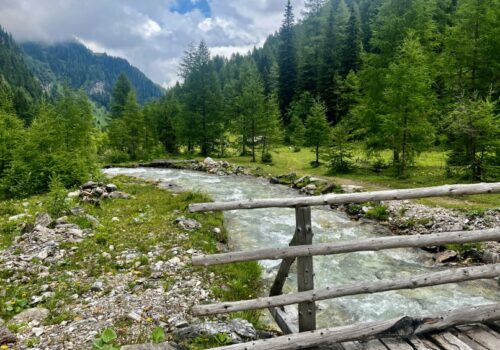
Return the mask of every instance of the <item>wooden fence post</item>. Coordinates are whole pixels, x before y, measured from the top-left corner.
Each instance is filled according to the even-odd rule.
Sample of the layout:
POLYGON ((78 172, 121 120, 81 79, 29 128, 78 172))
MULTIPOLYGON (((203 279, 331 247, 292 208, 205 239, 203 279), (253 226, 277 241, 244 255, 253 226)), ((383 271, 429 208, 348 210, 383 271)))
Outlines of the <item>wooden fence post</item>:
MULTIPOLYGON (((311 245, 313 237, 311 219, 311 209, 308 205, 307 207, 295 207, 296 219, 296 230, 297 244, 302 245, 311 245)), ((314 289, 314 282, 313 259, 312 255, 307 257, 299 257, 297 260, 297 269, 298 291, 300 292, 314 289)), ((315 302, 311 302, 303 302, 298 304, 299 318, 299 332, 311 331, 316 329, 316 311, 315 302)))

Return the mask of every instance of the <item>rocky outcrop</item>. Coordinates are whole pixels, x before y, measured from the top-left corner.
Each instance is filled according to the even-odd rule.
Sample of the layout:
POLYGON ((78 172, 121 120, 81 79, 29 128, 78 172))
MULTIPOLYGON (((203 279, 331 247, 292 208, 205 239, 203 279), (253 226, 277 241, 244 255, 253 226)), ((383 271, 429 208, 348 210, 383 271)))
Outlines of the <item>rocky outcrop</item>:
POLYGON ((184 169, 188 170, 201 171, 221 176, 232 175, 249 175, 250 171, 244 167, 231 164, 226 161, 216 161, 209 157, 206 157, 203 161, 193 160, 155 160, 148 163, 142 163, 138 166, 147 167, 167 168, 178 169, 184 169))
POLYGON ((241 319, 234 319, 227 322, 204 322, 181 328, 174 331, 174 339, 181 341, 194 339, 198 337, 213 337, 224 334, 227 341, 226 345, 244 342, 257 339, 257 331, 248 321, 241 319))

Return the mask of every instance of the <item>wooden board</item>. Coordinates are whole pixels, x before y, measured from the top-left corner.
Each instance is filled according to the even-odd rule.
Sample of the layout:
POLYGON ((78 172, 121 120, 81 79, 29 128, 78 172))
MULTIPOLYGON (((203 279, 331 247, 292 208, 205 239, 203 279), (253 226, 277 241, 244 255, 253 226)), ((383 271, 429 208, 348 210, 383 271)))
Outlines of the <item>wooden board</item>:
POLYGON ((411 337, 406 340, 417 350, 440 350, 443 348, 441 348, 430 341, 424 338, 420 338, 416 336, 411 337))
POLYGON ((476 325, 472 326, 458 326, 457 329, 481 345, 491 350, 496 350, 500 349, 500 334, 499 334, 483 325, 476 325))
POLYGON ((437 344, 441 347, 446 350, 475 350, 466 343, 461 340, 450 332, 444 332, 430 335, 430 338, 437 344))
POLYGON ((376 339, 375 340, 371 340, 366 342, 350 342, 342 343, 342 347, 343 346, 345 350, 388 350, 388 349, 380 340, 376 339))
POLYGON ((468 345, 475 350, 490 350, 485 347, 481 345, 469 337, 464 333, 463 333, 455 328, 451 328, 450 331, 453 334, 462 341, 468 345))
POLYGON ((381 342, 384 343, 387 348, 391 350, 414 350, 414 348, 406 342, 406 341, 402 339, 390 338, 380 338, 381 342))

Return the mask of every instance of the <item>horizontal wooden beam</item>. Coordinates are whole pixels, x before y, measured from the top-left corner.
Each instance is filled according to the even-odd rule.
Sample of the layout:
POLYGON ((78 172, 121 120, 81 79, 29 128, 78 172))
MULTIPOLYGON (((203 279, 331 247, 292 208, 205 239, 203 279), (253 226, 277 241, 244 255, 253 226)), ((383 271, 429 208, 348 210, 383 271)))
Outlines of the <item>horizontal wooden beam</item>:
POLYGON ((248 209, 278 207, 313 206, 348 203, 359 203, 372 201, 391 200, 396 200, 457 195, 466 195, 488 193, 500 193, 500 182, 495 183, 459 184, 423 188, 388 190, 380 191, 342 194, 331 194, 320 196, 304 197, 259 199, 240 201, 190 204, 188 209, 192 212, 202 212, 220 210, 220 211, 240 209, 248 209))
POLYGON ((402 317, 389 320, 363 323, 333 328, 328 328, 307 332, 288 335, 245 343, 215 348, 214 350, 292 350, 309 348, 327 343, 338 343, 357 340, 366 340, 378 337, 408 337, 419 334, 442 330, 454 326, 475 323, 491 322, 500 319, 500 303, 481 306, 451 311, 426 317, 402 317))
POLYGON ((428 273, 406 278, 390 279, 366 282, 336 287, 329 287, 322 289, 293 293, 277 296, 260 298, 248 300, 206 305, 197 305, 192 308, 192 313, 198 316, 202 316, 220 314, 241 311, 274 307, 295 304, 308 301, 311 302, 353 295, 373 293, 404 289, 412 289, 424 287, 472 280, 494 278, 500 276, 500 263, 488 265, 445 270, 437 272, 428 273))
POLYGON ((249 261, 264 260, 275 260, 299 257, 329 255, 344 253, 363 251, 376 251, 386 249, 402 248, 423 247, 433 246, 453 243, 458 244, 489 241, 500 241, 500 228, 483 230, 446 232, 424 235, 408 235, 374 238, 356 240, 342 241, 312 245, 305 245, 276 248, 269 248, 250 251, 243 251, 220 254, 193 256, 191 261, 195 265, 201 265, 205 266, 249 261))

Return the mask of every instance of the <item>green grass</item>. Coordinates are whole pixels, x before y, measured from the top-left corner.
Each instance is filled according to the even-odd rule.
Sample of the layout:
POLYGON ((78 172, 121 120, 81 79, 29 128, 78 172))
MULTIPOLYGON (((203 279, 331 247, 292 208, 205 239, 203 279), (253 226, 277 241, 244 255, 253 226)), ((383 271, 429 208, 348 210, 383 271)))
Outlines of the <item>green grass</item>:
MULTIPOLYGON (((99 220, 100 225, 80 243, 64 243, 59 247, 68 251, 76 247, 75 254, 65 256, 63 264, 50 266, 49 276, 45 277, 27 275, 29 282, 6 283, 6 279, 15 273, 9 270, 0 270, 0 282, 2 286, 0 297, 0 317, 7 320, 29 306, 25 301, 30 300, 32 296, 41 294, 43 285, 50 285, 55 294, 38 305, 50 309, 49 317, 45 322, 49 324, 57 324, 65 320, 71 321, 77 319, 69 306, 74 303, 73 294, 82 295, 89 291, 92 283, 99 277, 132 272, 139 278, 143 277, 147 279, 151 273, 148 263, 147 253, 155 247, 162 247, 164 253, 157 258, 166 261, 174 256, 169 250, 174 247, 181 247, 186 250, 193 248, 208 253, 217 253, 217 242, 212 232, 214 227, 223 228, 223 217, 221 213, 188 213, 187 208, 190 203, 210 201, 208 197, 202 194, 190 193, 172 194, 140 180, 123 177, 117 177, 112 180, 120 189, 132 195, 132 200, 107 200, 102 202, 99 208, 74 201, 73 206, 80 205, 86 212, 99 220), (194 218, 201 223, 202 227, 187 234, 172 222, 179 216, 194 218), (137 259, 129 263, 117 264, 118 255, 125 250, 136 250, 140 255, 137 259), (75 280, 65 272, 84 271, 87 277, 75 280), (101 252, 111 253, 111 259, 104 257, 101 252), (180 234, 188 238, 179 239, 180 234), (114 250, 108 249, 113 244, 114 250)), ((204 284, 213 290, 214 295, 224 300, 233 300, 254 298, 259 296, 261 288, 260 267, 256 262, 242 264, 222 266, 211 268, 189 266, 186 273, 193 271, 201 272, 201 276, 207 276, 204 284), (211 284, 208 279, 210 272, 216 272, 215 280, 211 284)), ((49 194, 21 200, 15 200, 0 202, 0 249, 7 248, 21 231, 16 222, 9 222, 7 217, 21 213, 29 215, 25 220, 33 222, 36 212, 47 211, 52 204, 49 194)), ((91 227, 91 223, 82 217, 68 216, 69 221, 76 223, 83 228, 91 227)), ((126 337, 130 323, 124 322, 114 326, 119 336, 126 337)), ((259 324, 259 313, 238 314, 257 325, 259 324)), ((173 276, 165 276, 161 282, 165 287, 171 285, 173 276)))
MULTIPOLYGON (((282 146, 271 151, 273 163, 269 165, 251 161, 251 156, 229 156, 222 159, 251 168, 253 173, 257 175, 275 176, 293 172, 299 176, 310 175, 319 176, 339 184, 354 185, 360 185, 369 190, 375 190, 395 188, 411 188, 441 185, 455 183, 464 183, 468 181, 458 178, 448 178, 445 173, 446 159, 446 152, 439 150, 425 152, 418 156, 414 164, 409 170, 409 176, 405 178, 397 178, 392 168, 388 167, 378 172, 372 171, 372 165, 376 158, 368 158, 361 146, 355 146, 353 153, 354 166, 352 171, 346 174, 330 174, 327 166, 324 161, 319 167, 314 167, 311 163, 314 159, 315 155, 309 148, 303 148, 298 152, 294 152, 288 147, 282 146)), ((500 194, 486 194, 480 195, 430 198, 418 200, 422 204, 456 209, 471 210, 482 210, 490 208, 498 208, 500 204, 500 194)), ((391 156, 390 151, 381 152, 380 157, 386 164, 390 164, 391 156)))

